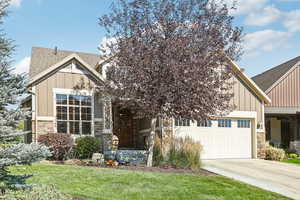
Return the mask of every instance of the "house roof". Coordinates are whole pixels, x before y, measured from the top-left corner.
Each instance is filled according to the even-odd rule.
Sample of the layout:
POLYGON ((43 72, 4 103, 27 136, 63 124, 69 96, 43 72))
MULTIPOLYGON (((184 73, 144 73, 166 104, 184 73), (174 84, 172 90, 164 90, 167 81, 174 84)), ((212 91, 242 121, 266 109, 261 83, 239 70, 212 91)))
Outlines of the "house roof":
POLYGON ((260 98, 267 104, 271 103, 271 99, 265 94, 265 92, 260 89, 257 84, 244 73, 237 64, 233 62, 230 58, 226 56, 227 60, 228 58, 229 63, 232 67, 234 71, 236 71, 238 75, 251 90, 260 98))
POLYGON ((255 83, 264 91, 266 91, 278 80, 284 75, 299 62, 300 62, 300 56, 297 57, 292 59, 286 62, 268 70, 262 73, 257 75, 252 78, 255 83))
POLYGON ((57 50, 57 52, 55 55, 55 50, 53 49, 38 47, 32 47, 32 53, 30 67, 29 73, 29 77, 32 78, 38 74, 46 70, 50 67, 59 62, 70 55, 75 53, 76 54, 80 57, 94 69, 99 62, 100 60, 100 55, 94 54, 86 53, 71 51, 61 50, 57 50))
POLYGON ((34 84, 45 77, 47 75, 52 73, 56 71, 66 63, 74 59, 81 63, 83 67, 87 70, 98 80, 104 82, 103 77, 96 71, 94 67, 92 67, 76 53, 72 53, 63 59, 42 71, 31 78, 30 79, 28 85, 27 85, 28 87, 34 84))

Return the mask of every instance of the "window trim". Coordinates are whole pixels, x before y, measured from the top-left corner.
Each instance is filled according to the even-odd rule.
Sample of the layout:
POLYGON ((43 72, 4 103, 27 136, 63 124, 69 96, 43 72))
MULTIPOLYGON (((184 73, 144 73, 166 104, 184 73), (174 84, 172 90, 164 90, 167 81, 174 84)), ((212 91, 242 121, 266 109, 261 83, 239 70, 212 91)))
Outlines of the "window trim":
POLYGON ((237 122, 237 128, 251 128, 251 120, 247 119, 238 119, 237 122), (245 122, 245 124, 241 123, 241 124, 238 122, 245 122), (245 126, 246 125, 248 126, 245 126))
POLYGON ((232 128, 232 119, 228 119, 221 118, 217 119, 218 124, 217 125, 218 128, 232 128), (220 120, 224 120, 224 126, 220 126, 220 120), (230 122, 228 127, 227 125, 226 127, 226 121, 229 121, 230 122))
POLYGON ((191 127, 191 120, 182 118, 176 119, 175 117, 174 123, 175 127, 191 127), (177 123, 178 121, 178 125, 176 125, 177 123), (185 124, 187 125, 184 125, 185 124))
MULTIPOLYGON (((67 120, 57 120, 57 116, 56 107, 61 104, 56 104, 56 94, 75 95, 90 96, 91 98, 91 133, 90 135, 76 134, 71 134, 73 135, 81 137, 86 136, 95 136, 94 129, 94 91, 84 90, 65 89, 63 88, 53 88, 53 107, 54 121, 53 119, 54 127, 54 131, 57 132, 57 121, 69 121, 67 120)), ((69 110, 69 104, 67 107, 67 110, 69 110)), ((68 97, 67 100, 68 101, 69 101, 68 97)), ((69 117, 70 116, 66 117, 69 118, 69 117)), ((83 122, 85 121, 84 119, 83 122)), ((80 121, 82 121, 81 119, 80 121)), ((81 128, 81 125, 80 126, 81 128)))
POLYGON ((213 124, 212 123, 213 120, 211 119, 207 119, 209 120, 197 120, 196 123, 196 127, 205 128, 211 128, 213 124), (203 123, 207 126, 202 126, 201 123, 203 123))

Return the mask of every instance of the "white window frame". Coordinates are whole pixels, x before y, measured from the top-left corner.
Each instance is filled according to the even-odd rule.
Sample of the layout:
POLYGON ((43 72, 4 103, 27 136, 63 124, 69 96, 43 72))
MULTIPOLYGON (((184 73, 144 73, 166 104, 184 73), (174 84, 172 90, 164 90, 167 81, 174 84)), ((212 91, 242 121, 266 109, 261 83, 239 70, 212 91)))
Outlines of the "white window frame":
POLYGON ((191 120, 182 118, 178 118, 180 119, 175 119, 174 121, 175 127, 190 127, 191 125, 191 120), (176 125, 177 123, 178 121, 178 125, 176 125))
POLYGON ((207 119, 209 120, 198 120, 196 121, 196 125, 197 127, 201 127, 202 129, 202 127, 205 128, 211 128, 213 124, 213 120, 211 119, 207 119), (205 124, 204 125, 204 126, 201 125, 205 124))
MULTIPOLYGON (((71 135, 80 136, 95 136, 94 131, 94 91, 84 90, 65 89, 61 88, 53 88, 53 102, 54 108, 53 106, 54 114, 54 119, 55 117, 54 124, 55 130, 57 133, 57 119, 56 106, 57 108, 56 99, 56 94, 75 95, 90 96, 91 98, 91 134, 89 135, 83 135, 82 133, 78 134, 73 134, 71 135)), ((67 108, 69 111, 69 106, 67 108)), ((68 98, 67 101, 69 101, 68 98)), ((80 129, 81 131, 81 126, 80 129)))
POLYGON ((231 119, 220 118, 216 120, 218 121, 217 122, 218 128, 232 128, 233 124, 232 126, 233 122, 232 124, 233 120, 231 119), (223 123, 220 123, 219 125, 219 120, 223 120, 223 123), (229 126, 227 126, 228 124, 227 125, 226 121, 229 121, 229 126))
POLYGON ((237 122, 237 128, 251 128, 251 120, 245 119, 238 119, 237 122))

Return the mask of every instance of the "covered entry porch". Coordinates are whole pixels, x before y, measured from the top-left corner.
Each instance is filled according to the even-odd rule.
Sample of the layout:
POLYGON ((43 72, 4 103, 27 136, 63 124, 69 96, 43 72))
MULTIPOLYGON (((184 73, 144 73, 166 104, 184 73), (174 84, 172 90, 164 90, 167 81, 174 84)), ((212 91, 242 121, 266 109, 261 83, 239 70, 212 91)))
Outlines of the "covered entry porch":
POLYGON ((113 135, 115 135, 118 139, 119 144, 118 145, 118 149, 121 150, 147 150, 147 144, 148 136, 150 132, 150 121, 146 119, 142 119, 137 117, 134 112, 129 109, 125 108, 123 108, 117 105, 113 105, 112 109, 113 117, 112 115, 113 125, 113 135))
POLYGON ((278 147, 286 149, 294 149, 300 152, 300 113, 298 112, 294 114, 288 113, 270 113, 265 115, 266 127, 266 139, 270 144, 275 146, 278 147))

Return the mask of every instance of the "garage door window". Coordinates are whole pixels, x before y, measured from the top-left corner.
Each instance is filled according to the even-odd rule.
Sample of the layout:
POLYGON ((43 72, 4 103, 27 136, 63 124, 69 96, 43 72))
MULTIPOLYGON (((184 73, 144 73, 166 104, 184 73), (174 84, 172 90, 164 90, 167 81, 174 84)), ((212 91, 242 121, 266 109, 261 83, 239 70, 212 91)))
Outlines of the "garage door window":
POLYGON ((226 127, 230 128, 231 126, 231 119, 218 119, 218 127, 226 127))
POLYGON ((190 120, 186 119, 175 119, 175 126, 190 126, 190 120))
POLYGON ((212 124, 211 120, 198 120, 197 122, 197 126, 200 127, 211 127, 212 125, 212 124))
POLYGON ((238 129, 239 128, 250 128, 250 120, 237 120, 238 129))

